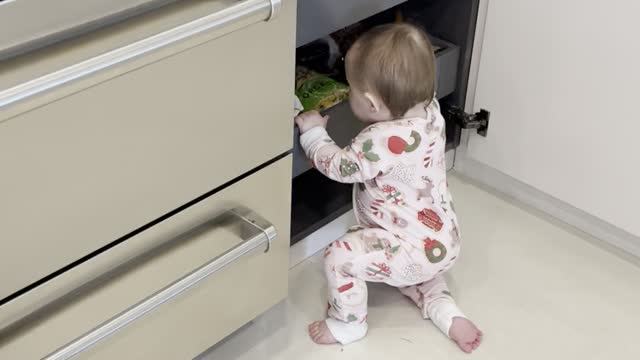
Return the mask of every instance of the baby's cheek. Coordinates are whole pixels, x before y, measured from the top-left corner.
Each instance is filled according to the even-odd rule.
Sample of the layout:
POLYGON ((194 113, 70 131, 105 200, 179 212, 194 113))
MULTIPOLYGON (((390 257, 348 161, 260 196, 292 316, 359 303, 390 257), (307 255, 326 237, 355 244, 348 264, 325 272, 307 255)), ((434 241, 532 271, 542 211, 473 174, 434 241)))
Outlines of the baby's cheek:
POLYGON ((366 109, 366 105, 357 99, 350 99, 350 105, 351 109, 354 114, 358 118, 361 120, 365 120, 369 117, 368 116, 366 109))
POLYGON ((356 101, 353 97, 350 97, 349 100, 350 107, 353 113, 355 114, 357 110, 356 101))

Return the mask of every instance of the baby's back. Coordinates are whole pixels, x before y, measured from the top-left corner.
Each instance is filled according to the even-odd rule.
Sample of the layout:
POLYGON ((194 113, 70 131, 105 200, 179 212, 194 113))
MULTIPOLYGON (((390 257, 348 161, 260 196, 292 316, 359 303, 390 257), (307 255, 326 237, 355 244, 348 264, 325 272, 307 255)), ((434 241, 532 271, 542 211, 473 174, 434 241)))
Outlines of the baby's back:
POLYGON ((434 106, 430 108, 426 118, 413 118, 377 123, 365 129, 359 136, 366 138, 358 155, 370 161, 375 161, 382 171, 373 179, 357 185, 354 196, 356 213, 360 222, 366 226, 381 227, 399 236, 420 241, 426 238, 440 238, 444 232, 448 238, 451 232, 457 233, 457 222, 447 185, 445 155, 446 140, 444 119, 434 106))

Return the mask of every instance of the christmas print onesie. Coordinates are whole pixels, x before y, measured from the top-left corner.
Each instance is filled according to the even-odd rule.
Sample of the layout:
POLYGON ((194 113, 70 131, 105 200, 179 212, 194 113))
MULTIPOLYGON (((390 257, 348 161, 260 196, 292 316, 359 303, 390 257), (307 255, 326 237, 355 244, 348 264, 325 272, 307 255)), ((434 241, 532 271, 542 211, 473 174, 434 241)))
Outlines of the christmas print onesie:
POLYGON ((460 247, 460 233, 446 179, 445 150, 445 123, 435 100, 427 109, 427 118, 413 118, 379 122, 367 127, 344 149, 339 148, 322 127, 313 128, 301 135, 301 145, 317 169, 331 179, 344 183, 354 183, 354 210, 358 223, 342 238, 333 242, 325 251, 325 269, 329 286, 329 305, 327 325, 339 343, 346 344, 363 338, 367 331, 367 282, 382 282, 398 288, 421 308, 424 317, 432 320, 447 336, 454 317, 463 316, 453 300, 442 275, 455 263, 460 247))

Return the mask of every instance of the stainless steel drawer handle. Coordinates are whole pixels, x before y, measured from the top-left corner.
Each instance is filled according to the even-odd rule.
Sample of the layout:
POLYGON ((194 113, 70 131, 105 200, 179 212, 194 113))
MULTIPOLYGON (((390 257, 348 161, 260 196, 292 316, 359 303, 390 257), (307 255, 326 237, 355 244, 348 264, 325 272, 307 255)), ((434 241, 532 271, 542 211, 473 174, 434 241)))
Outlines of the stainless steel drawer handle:
POLYGON ((167 46, 202 33, 218 29, 247 17, 262 14, 265 21, 271 20, 277 16, 282 6, 282 0, 244 0, 223 10, 192 21, 177 27, 103 54, 10 88, 0 91, 0 110, 14 103, 25 100, 30 97, 43 93, 119 64, 126 62, 167 46))
POLYGON ((241 226, 244 232, 252 232, 253 235, 219 256, 213 259, 145 299, 55 351, 42 359, 49 360, 60 360, 69 359, 79 354, 160 306, 176 297, 240 258, 261 246, 266 245, 265 252, 268 252, 271 247, 271 243, 277 235, 275 227, 263 218, 251 211, 243 208, 238 208, 226 212, 212 220, 208 222, 222 222, 241 226))

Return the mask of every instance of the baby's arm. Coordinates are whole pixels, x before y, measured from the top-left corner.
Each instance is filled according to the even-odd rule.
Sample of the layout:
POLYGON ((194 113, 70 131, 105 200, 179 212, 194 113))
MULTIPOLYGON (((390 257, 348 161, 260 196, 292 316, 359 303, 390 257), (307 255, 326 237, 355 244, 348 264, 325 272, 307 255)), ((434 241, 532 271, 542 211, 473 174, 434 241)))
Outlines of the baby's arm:
POLYGON ((384 160, 380 156, 375 145, 375 131, 371 131, 364 134, 360 134, 353 140, 351 144, 343 148, 338 147, 328 134, 324 126, 315 126, 303 132, 300 138, 300 142, 307 155, 317 169, 332 180, 344 183, 353 183, 362 182, 375 178, 379 173, 387 170, 384 160))

